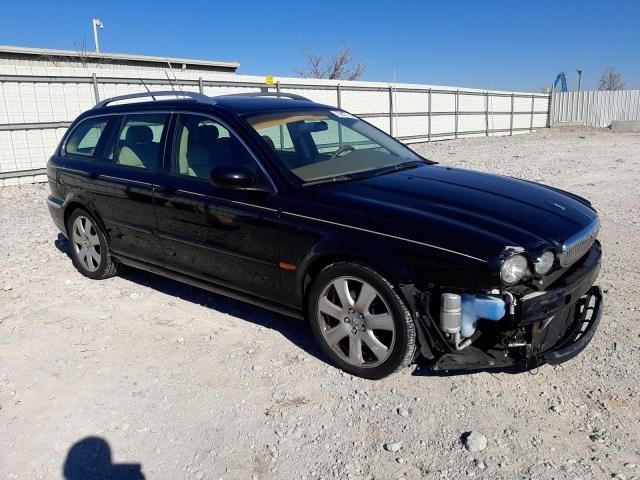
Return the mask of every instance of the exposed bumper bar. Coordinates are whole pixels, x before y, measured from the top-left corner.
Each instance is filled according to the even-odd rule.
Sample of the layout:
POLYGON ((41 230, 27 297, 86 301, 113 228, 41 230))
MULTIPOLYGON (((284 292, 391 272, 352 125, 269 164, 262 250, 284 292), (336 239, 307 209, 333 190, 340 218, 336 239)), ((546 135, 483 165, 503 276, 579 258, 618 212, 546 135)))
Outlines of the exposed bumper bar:
POLYGON ((561 342, 552 350, 545 352, 543 356, 545 362, 554 365, 565 362, 573 358, 586 348, 592 339, 597 329, 601 317, 602 309, 602 292, 599 286, 593 286, 587 293, 584 299, 581 299, 583 309, 573 328, 565 338, 565 340, 561 342), (590 305, 592 298, 594 303, 591 307, 590 305))

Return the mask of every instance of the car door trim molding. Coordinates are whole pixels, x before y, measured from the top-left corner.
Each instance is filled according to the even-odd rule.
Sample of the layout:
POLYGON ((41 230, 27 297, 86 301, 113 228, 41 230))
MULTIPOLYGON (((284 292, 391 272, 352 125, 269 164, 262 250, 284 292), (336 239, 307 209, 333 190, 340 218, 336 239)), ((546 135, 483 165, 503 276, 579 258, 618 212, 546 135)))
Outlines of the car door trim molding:
POLYGON ((108 224, 112 224, 117 226, 122 227, 143 233, 153 235, 154 233, 153 229, 142 227, 126 222, 118 220, 108 217, 103 217, 104 222, 108 224))
POLYGON ((271 266, 277 266, 278 263, 256 257, 245 255, 220 247, 215 247, 203 242, 188 240, 182 237, 160 232, 158 232, 158 237, 196 247, 201 248, 231 256, 271 266))
POLYGON ((149 187, 153 187, 153 183, 149 182, 141 181, 123 177, 109 175, 103 174, 99 174, 97 177, 100 179, 106 179, 119 181, 129 183, 133 183, 149 187))
POLYGON ((283 214, 305 219, 338 226, 367 233, 369 233, 419 245, 458 255, 484 263, 488 262, 486 260, 439 246, 415 240, 384 233, 363 228, 322 219, 299 214, 291 212, 283 211, 283 214))
POLYGON ((212 200, 228 202, 234 204, 256 208, 272 212, 278 212, 278 209, 243 202, 236 200, 205 194, 188 190, 181 189, 177 189, 175 193, 180 193, 194 195, 198 196, 212 199, 212 200))

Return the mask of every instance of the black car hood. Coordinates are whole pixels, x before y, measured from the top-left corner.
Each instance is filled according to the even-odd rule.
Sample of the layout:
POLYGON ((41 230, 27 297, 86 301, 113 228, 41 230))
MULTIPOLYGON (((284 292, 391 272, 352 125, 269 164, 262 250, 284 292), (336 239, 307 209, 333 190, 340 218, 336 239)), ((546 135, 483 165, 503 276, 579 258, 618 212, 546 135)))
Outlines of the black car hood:
POLYGON ((323 185, 320 189, 326 203, 343 209, 356 210, 358 216, 368 225, 353 225, 365 228, 375 227, 381 232, 441 246, 483 258, 494 256, 508 246, 520 246, 534 253, 549 247, 559 250, 567 239, 593 222, 597 214, 587 201, 577 196, 539 184, 513 178, 436 165, 430 165, 383 175, 331 185, 323 185))

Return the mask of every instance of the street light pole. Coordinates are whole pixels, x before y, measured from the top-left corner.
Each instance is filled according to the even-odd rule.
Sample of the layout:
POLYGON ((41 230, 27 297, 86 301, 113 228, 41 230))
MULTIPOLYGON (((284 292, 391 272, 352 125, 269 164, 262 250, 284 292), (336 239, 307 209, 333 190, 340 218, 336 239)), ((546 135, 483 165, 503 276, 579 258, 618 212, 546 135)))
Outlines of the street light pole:
POLYGON ((100 52, 99 47, 98 34, 98 30, 97 32, 98 26, 100 29, 104 29, 104 26, 100 19, 94 18, 93 17, 92 21, 94 40, 95 49, 96 53, 100 52))
POLYGON ((577 91, 580 92, 581 88, 581 79, 583 71, 581 69, 577 69, 578 79, 578 86, 577 91))

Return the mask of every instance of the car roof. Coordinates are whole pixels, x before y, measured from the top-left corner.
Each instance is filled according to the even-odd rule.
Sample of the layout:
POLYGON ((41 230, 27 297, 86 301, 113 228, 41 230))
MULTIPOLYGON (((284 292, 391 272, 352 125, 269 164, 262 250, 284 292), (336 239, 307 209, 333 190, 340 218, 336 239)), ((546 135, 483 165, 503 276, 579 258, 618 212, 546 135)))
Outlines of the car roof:
MULTIPOLYGON (((209 109, 214 110, 221 108, 240 115, 278 110, 323 109, 330 109, 335 107, 314 102, 303 97, 295 98, 273 95, 261 96, 257 93, 248 95, 237 94, 209 97, 210 102, 193 99, 163 99, 155 101, 138 101, 131 103, 121 103, 98 106, 84 114, 129 113, 141 110, 164 110, 189 106, 201 111, 209 109)), ((112 101, 118 101, 116 96, 112 101)))
POLYGON ((225 95, 221 96, 213 97, 216 103, 240 114, 283 109, 334 108, 330 106, 314 102, 307 99, 302 99, 272 96, 231 95, 225 95))

